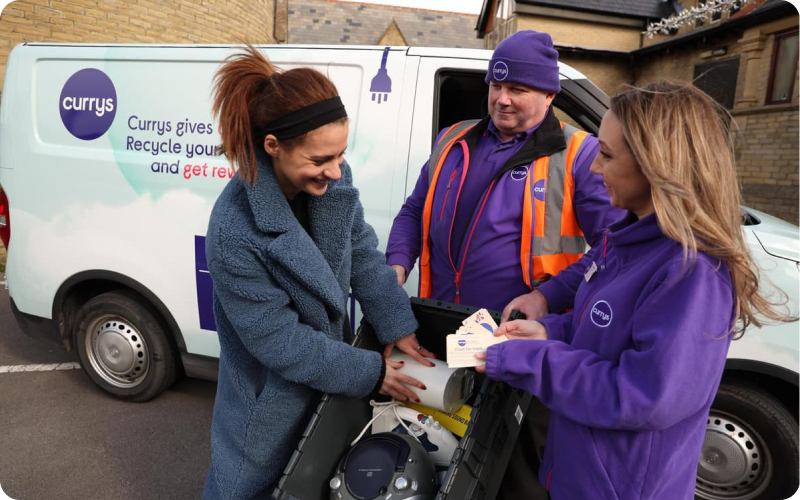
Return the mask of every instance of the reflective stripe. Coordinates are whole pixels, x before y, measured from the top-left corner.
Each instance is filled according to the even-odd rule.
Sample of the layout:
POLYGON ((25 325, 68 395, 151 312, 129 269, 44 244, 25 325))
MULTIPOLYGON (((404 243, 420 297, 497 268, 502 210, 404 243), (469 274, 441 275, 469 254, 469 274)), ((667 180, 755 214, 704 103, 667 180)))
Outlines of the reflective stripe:
POLYGON ((469 129, 479 122, 479 120, 466 120, 452 125, 442 136, 430 155, 428 175, 429 185, 430 187, 434 173, 429 166, 432 164, 439 164, 439 161, 446 148, 448 151, 451 146, 448 142, 451 138, 457 139, 462 137, 469 129))
POLYGON ((422 241, 422 249, 420 259, 420 279, 418 297, 423 298, 430 298, 432 293, 432 283, 430 265, 430 249, 429 242, 433 203, 435 189, 442 166, 452 146, 472 128, 478 120, 457 123, 450 127, 443 135, 431 154, 428 165, 428 174, 429 186, 424 207, 422 219, 423 230, 422 241))
POLYGON ((525 213, 532 210, 535 214, 534 226, 530 228, 528 220, 523 215, 521 263, 525 283, 532 289, 537 283, 559 272, 578 260, 586 250, 586 241, 575 216, 573 206, 574 182, 572 171, 577 153, 588 134, 569 125, 562 123, 568 149, 551 155, 547 164, 541 158, 534 162, 533 175, 527 186, 529 192, 524 196, 523 209, 525 213), (545 183, 545 201, 536 198, 535 187, 543 179, 545 183), (528 253, 526 249, 532 249, 532 254, 528 253))
MULTIPOLYGON (((567 146, 566 150, 535 160, 528 172, 523 200, 522 235, 520 257, 524 281, 530 289, 580 259, 586 248, 586 241, 576 219, 573 207, 574 183, 572 171, 576 155, 588 134, 572 126, 562 123, 567 146), (544 200, 537 199, 535 187, 540 181, 544 181, 544 200)), ((423 237, 420 264, 420 297, 429 298, 432 294, 432 285, 430 265, 430 233, 433 199, 441 168, 450 150, 478 121, 465 121, 453 125, 443 134, 430 157, 428 175, 429 186, 423 213, 423 237)), ((464 161, 469 161, 466 152, 464 161)), ((466 175, 466 165, 462 180, 466 175)))

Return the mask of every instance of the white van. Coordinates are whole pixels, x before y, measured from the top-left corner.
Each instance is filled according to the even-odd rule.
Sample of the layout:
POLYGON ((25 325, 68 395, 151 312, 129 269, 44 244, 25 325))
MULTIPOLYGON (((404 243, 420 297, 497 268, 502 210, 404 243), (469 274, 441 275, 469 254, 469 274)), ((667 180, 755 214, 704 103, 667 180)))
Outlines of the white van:
MULTIPOLYGON (((221 62, 239 48, 230 46, 28 44, 17 45, 9 56, 0 116, 0 237, 8 250, 6 276, 15 318, 27 334, 52 338, 75 351, 85 371, 98 386, 117 397, 137 401, 151 399, 167 388, 181 374, 215 380, 219 348, 212 311, 212 284, 205 264, 204 239, 213 202, 235 171, 216 152, 220 137, 211 113, 211 81, 221 62)), ((384 245, 394 216, 413 186, 439 129, 457 121, 486 115, 488 89, 483 80, 491 53, 483 50, 340 46, 283 46, 262 47, 279 67, 311 66, 328 75, 337 86, 351 118, 348 157, 368 220, 384 245)), ((698 470, 698 495, 702 498, 755 498, 778 487, 797 487, 798 336, 796 323, 755 330, 732 344, 724 382, 709 422, 707 445, 698 470)), ((769 277, 798 303, 798 228, 763 214, 746 210, 744 230, 753 251, 769 277)), ((609 98, 576 70, 561 64, 562 91, 555 102, 560 118, 595 133, 609 98)), ((410 295, 416 294, 416 275, 406 285, 410 295)), ((359 315, 354 302, 350 313, 354 322, 359 315)))

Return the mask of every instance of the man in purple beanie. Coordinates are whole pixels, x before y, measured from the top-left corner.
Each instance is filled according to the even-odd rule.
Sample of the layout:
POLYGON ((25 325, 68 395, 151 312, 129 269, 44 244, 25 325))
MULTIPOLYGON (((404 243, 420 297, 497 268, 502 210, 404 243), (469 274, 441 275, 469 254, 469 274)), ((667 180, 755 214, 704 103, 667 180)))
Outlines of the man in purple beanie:
MULTIPOLYGON (((560 89, 558 54, 549 34, 522 30, 502 41, 494 51, 487 73, 489 116, 477 122, 462 122, 440 132, 429 161, 424 165, 414 190, 396 217, 387 244, 387 261, 395 270, 402 285, 417 259, 421 259, 419 296, 501 311, 505 320, 512 309, 518 309, 532 319, 570 308, 584 268, 572 265, 583 255, 587 244, 593 246, 601 240, 604 228, 625 214, 611 206, 601 177, 588 171, 599 149, 597 138, 571 126, 560 123, 550 105, 560 89), (566 269, 556 281, 548 279, 566 269)), ((523 426, 498 498, 546 498, 546 493, 536 479, 550 411, 534 399, 523 426)))

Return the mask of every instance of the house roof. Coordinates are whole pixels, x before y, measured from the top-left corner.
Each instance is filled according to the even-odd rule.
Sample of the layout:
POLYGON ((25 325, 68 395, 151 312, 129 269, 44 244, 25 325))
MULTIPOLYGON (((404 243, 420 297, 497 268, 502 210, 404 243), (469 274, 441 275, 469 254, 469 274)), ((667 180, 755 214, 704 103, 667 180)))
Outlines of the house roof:
POLYGON ((394 22, 397 30, 409 45, 418 46, 468 48, 483 48, 484 44, 477 36, 474 30, 476 16, 472 15, 419 9, 378 5, 360 2, 322 0, 292 0, 289 4, 288 33, 288 43, 309 44, 346 44, 369 45, 377 44, 394 22))
POLYGON ((671 0, 638 0, 634 1, 626 0, 517 0, 517 4, 522 4, 551 7, 588 12, 618 15, 628 17, 651 18, 661 18, 674 12, 671 0))
MULTIPOLYGON (((588 13, 611 15, 621 17, 645 19, 659 19, 670 16, 675 13, 676 0, 516 0, 516 4, 571 10, 588 13)), ((484 0, 476 29, 482 38, 489 19, 493 14, 490 10, 494 4, 494 0, 484 0)))

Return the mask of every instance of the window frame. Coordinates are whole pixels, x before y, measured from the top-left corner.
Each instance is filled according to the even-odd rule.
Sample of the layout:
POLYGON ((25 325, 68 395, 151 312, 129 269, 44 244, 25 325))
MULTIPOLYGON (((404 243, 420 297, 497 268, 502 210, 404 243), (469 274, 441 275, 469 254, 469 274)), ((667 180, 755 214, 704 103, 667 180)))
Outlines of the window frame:
POLYGON ((774 89, 778 58, 782 40, 789 37, 798 35, 800 32, 796 27, 792 29, 775 34, 772 57, 770 64, 769 80, 767 89, 767 93, 765 97, 765 105, 790 104, 794 95, 795 83, 798 67, 798 62, 796 58, 794 61, 794 65, 792 73, 791 83, 788 94, 788 99, 782 100, 773 100, 772 96, 774 89))

